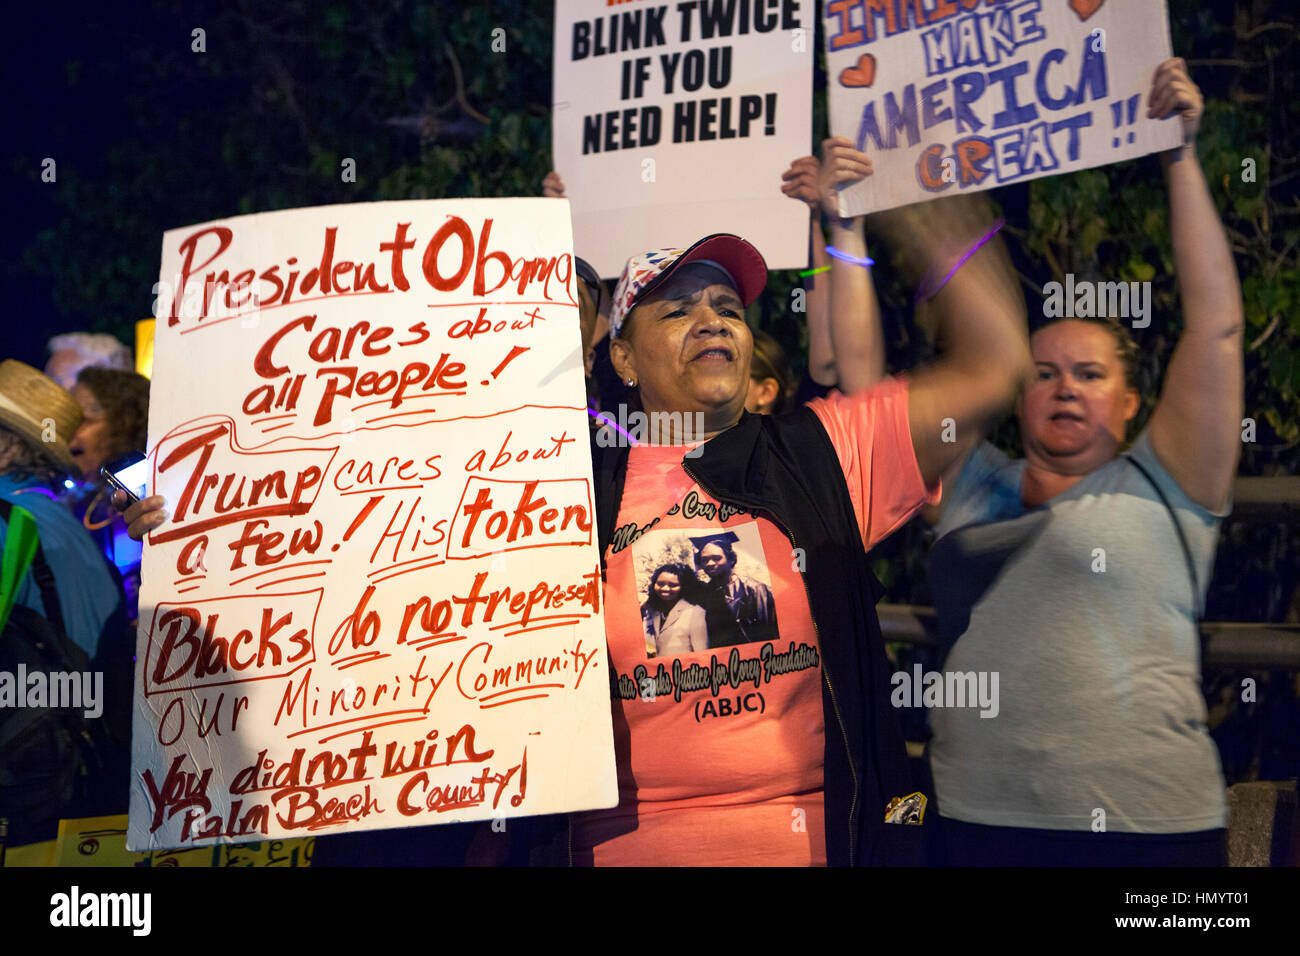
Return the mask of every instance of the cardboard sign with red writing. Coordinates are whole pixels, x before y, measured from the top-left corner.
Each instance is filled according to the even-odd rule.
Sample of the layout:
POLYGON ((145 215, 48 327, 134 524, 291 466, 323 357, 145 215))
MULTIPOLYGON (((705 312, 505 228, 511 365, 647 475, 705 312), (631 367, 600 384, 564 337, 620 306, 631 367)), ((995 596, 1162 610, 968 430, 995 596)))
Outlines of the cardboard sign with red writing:
POLYGON ((128 847, 139 851, 609 807, 617 802, 587 420, 568 206, 564 200, 512 199, 402 202, 331 206, 239 217, 170 231, 164 236, 149 431, 150 492, 167 496, 169 519, 149 535, 143 561, 128 847))

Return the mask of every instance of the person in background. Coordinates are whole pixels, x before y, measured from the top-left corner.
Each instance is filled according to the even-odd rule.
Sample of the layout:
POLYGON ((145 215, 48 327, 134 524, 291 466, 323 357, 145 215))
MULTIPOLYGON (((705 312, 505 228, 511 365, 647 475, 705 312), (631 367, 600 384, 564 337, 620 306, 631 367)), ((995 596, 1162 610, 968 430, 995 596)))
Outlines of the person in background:
MULTIPOLYGON (((107 628, 118 625, 113 619, 122 612, 122 593, 111 569, 82 525, 56 499, 67 475, 80 472, 66 441, 80 426, 82 414, 73 398, 48 377, 21 362, 7 359, 0 364, 0 498, 33 514, 43 550, 56 579, 61 614, 68 637, 93 660, 107 628)), ((35 580, 28 574, 17 589, 16 601, 51 619, 35 580)), ((5 539, 0 526, 0 547, 5 539)))
POLYGON ((1059 319, 1045 324, 1030 338, 1036 372, 1016 404, 1026 458, 1012 461, 987 442, 968 439, 943 482, 948 488, 938 520, 930 572, 942 636, 951 647, 944 670, 997 672, 1001 701, 997 719, 984 720, 976 709, 946 708, 932 711, 931 760, 948 862, 955 865, 1225 866, 1227 804, 1218 753, 1207 731, 1200 679, 1198 620, 1241 448, 1243 304, 1233 257, 1194 148, 1204 101, 1179 58, 1158 67, 1149 99, 1148 117, 1180 115, 1185 144, 1160 156, 1169 199, 1173 255, 1183 306, 1183 325, 1153 416, 1130 448, 1124 438, 1139 408, 1135 345, 1116 320, 1059 319))
POLYGON ((127 371, 135 370, 134 360, 130 349, 110 334, 99 333, 73 332, 52 336, 47 346, 51 354, 45 368, 45 374, 66 390, 72 390, 82 369, 91 366, 127 371))
POLYGON ((700 606, 695 593, 698 589, 698 580, 688 567, 679 563, 670 563, 659 566, 650 577, 646 601, 640 606, 646 637, 647 657, 674 656, 706 649, 710 646, 704 609, 700 606))
POLYGON ((829 267, 831 260, 825 249, 825 240, 818 199, 818 182, 820 174, 820 164, 815 156, 809 155, 794 160, 782 176, 781 192, 788 197, 805 203, 809 208, 809 258, 812 266, 802 278, 803 303, 808 329, 808 359, 805 375, 798 384, 797 401, 801 404, 815 397, 824 397, 837 382, 835 358, 830 337, 829 267))
MULTIPOLYGON (((81 413, 74 399, 51 379, 21 361, 0 361, 0 551, 26 538, 24 529, 34 525, 37 553, 11 586, 0 573, 0 616, 22 630, 7 632, 6 661, 23 660, 37 646, 55 671, 93 674, 96 701, 84 700, 94 722, 73 742, 68 728, 54 736, 39 732, 17 714, 5 723, 0 758, 0 789, 5 791, 3 815, 12 816, 16 843, 54 839, 59 818, 127 812, 131 699, 131 642, 120 580, 83 527, 56 498, 67 476, 79 470, 66 445, 80 423, 81 413), (38 625, 65 636, 66 643, 40 633, 38 625), (15 616, 18 607, 24 608, 23 623, 15 616)), ((21 543, 5 563, 22 568, 21 543)))
POLYGON ((794 400, 798 405, 825 395, 835 386, 847 395, 868 387, 885 376, 884 349, 880 310, 867 267, 848 264, 828 252, 822 225, 823 214, 831 226, 832 248, 840 252, 849 222, 839 218, 835 203, 836 192, 872 173, 870 158, 844 138, 833 138, 823 141, 821 162, 814 155, 797 159, 783 175, 782 192, 810 206, 811 225, 812 269, 804 278, 809 336, 808 371, 797 387, 794 400))
POLYGON ((88 365, 78 374, 76 384, 69 390, 83 412, 82 423, 69 443, 69 451, 78 465, 83 482, 96 482, 100 476, 100 468, 130 451, 144 451, 147 439, 148 409, 150 380, 132 371, 124 371, 88 365))
POLYGON ((67 497, 68 503, 122 576, 127 595, 127 611, 131 621, 137 617, 141 547, 126 534, 126 525, 109 503, 108 486, 99 473, 101 468, 131 451, 144 451, 146 446, 150 381, 137 373, 88 365, 79 374, 71 393, 83 412, 82 422, 68 445, 70 453, 80 469, 82 485, 67 497))
MULTIPOLYGON (((872 174, 871 160, 865 152, 855 149, 848 139, 832 137, 823 142, 823 158, 816 187, 818 199, 829 223, 832 248, 843 254, 832 259, 829 280, 830 346, 835 358, 835 383, 842 392, 850 395, 873 386, 885 376, 885 351, 880 308, 871 275, 871 266, 849 260, 867 258, 864 217, 844 219, 838 215, 838 192, 872 174)), ((931 240, 942 248, 949 249, 957 245, 948 237, 936 233, 931 240)), ((894 211, 880 217, 883 225, 902 213, 894 211)), ((933 255, 920 250, 912 250, 914 257, 933 255)))
POLYGON ((794 388, 787 358, 783 349, 774 337, 760 330, 755 330, 753 334, 754 348, 746 410, 758 414, 779 414, 789 409, 794 393, 794 388))
MULTIPOLYGON (((584 260, 575 257, 575 269, 580 280, 579 295, 585 290, 594 307, 583 327, 584 363, 587 379, 589 407, 593 413, 608 411, 616 414, 619 404, 629 404, 634 398, 613 369, 609 354, 609 312, 612 301, 604 282, 591 265, 584 260)), ((557 172, 551 170, 542 182, 543 195, 547 198, 567 198, 565 185, 557 172)))
POLYGON ((579 306, 580 336, 584 368, 584 374, 589 378, 594 357, 592 349, 595 339, 597 325, 601 317, 599 311, 604 295, 603 284, 592 266, 585 260, 574 256, 574 270, 579 280, 576 284, 579 306))

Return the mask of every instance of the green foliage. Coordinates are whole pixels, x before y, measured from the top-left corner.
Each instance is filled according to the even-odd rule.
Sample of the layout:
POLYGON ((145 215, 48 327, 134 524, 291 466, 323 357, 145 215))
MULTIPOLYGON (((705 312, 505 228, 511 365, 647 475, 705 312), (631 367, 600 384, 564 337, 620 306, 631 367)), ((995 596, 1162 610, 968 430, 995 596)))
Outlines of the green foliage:
MULTIPOLYGON (((101 64, 68 62, 67 84, 110 83, 123 89, 119 142, 100 171, 60 163, 58 201, 67 215, 30 245, 23 267, 54 277, 57 307, 67 316, 130 340, 132 323, 148 313, 163 230, 241 213, 329 203, 455 196, 538 195, 549 161, 553 7, 519 0, 499 0, 489 5, 386 0, 361 5, 337 0, 288 0, 269 8, 245 2, 199 4, 182 12, 155 0, 154 33, 101 64), (196 23, 207 31, 207 53, 191 53, 188 34, 196 23), (356 183, 341 181, 343 158, 356 162, 356 183), (491 50, 496 29, 504 29, 505 52, 491 50)), ((1208 102, 1198 151, 1230 236, 1243 284, 1246 330, 1246 414, 1260 423, 1258 443, 1244 447, 1243 473, 1297 472, 1300 441, 1300 203, 1295 198, 1300 159, 1296 57, 1299 38, 1288 0, 1239 0, 1231 17, 1226 3, 1169 0, 1175 50, 1185 57, 1208 102), (1242 160, 1255 159, 1255 183, 1242 181, 1242 160)), ((1065 275, 1153 282, 1154 324, 1140 335, 1147 412, 1180 327, 1163 187, 1155 159, 1034 181, 1028 188, 1027 229, 1007 229, 1020 243, 1031 312, 1043 283, 1065 275)), ((775 273, 749 319, 777 335, 802 367, 807 342, 804 316, 790 311, 790 290, 801 282, 796 271, 775 273)), ((926 351, 895 269, 876 269, 892 360, 903 367, 926 351)), ((826 136, 824 72, 815 86, 813 141, 826 136)), ((86 29, 113 35, 115 13, 108 9, 92 13, 86 29)), ((41 157, 21 156, 10 167, 30 180, 41 157)))
MULTIPOLYGON (((549 169, 551 7, 514 0, 481 5, 429 4, 404 0, 370 4, 292 0, 270 8, 246 3, 211 3, 179 12, 159 0, 154 9, 155 31, 101 66, 111 74, 97 78, 124 89, 118 144, 94 174, 60 162, 58 201, 67 216, 38 236, 23 257, 24 268, 54 278, 57 308, 89 328, 109 331, 130 342, 133 322, 149 313, 164 230, 243 213, 332 203, 454 196, 540 195, 540 181, 549 169), (207 53, 191 53, 188 33, 195 23, 207 30, 207 53), (356 161, 356 182, 341 180, 345 157, 356 161), (505 29, 505 52, 492 52, 493 29, 505 29), (93 250, 91 255, 63 256, 66 249, 93 250)), ((94 13, 86 29, 112 34, 114 12, 94 13)), ((30 179, 41 157, 17 157, 12 168, 30 179)), ((68 68, 69 83, 86 71, 74 62, 68 68)))

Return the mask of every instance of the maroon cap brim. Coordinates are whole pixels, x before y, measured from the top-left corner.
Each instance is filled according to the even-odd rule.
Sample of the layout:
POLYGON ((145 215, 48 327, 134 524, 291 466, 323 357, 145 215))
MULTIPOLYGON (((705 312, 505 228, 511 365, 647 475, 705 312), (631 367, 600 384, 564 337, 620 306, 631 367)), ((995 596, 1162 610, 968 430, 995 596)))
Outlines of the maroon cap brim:
POLYGON ((671 265, 646 285, 636 297, 638 303, 663 284, 680 268, 692 262, 706 260, 716 263, 727 271, 733 279, 742 302, 746 307, 757 299, 766 284, 767 268, 761 253, 749 242, 734 234, 713 234, 696 242, 671 265))

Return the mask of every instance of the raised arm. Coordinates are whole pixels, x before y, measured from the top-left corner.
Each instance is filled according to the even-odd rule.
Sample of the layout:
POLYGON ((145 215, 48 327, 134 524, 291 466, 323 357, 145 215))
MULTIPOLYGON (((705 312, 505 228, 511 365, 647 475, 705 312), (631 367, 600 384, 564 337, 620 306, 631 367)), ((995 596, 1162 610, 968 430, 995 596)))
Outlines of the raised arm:
POLYGON ((922 267, 927 292, 951 272, 951 276, 928 301, 938 320, 937 338, 942 349, 941 357, 913 375, 909 398, 909 425, 917 460, 927 485, 936 481, 969 450, 995 416, 1010 405, 1021 380, 1031 368, 1023 300, 1000 237, 987 238, 994 226, 982 196, 938 200, 907 208, 889 216, 890 231, 897 234, 908 259, 922 267))
MULTIPOLYGON (((837 384, 837 375, 829 328, 830 298, 830 281, 827 272, 815 271, 803 279, 803 287, 806 293, 806 314, 809 332, 809 351, 808 372, 813 381, 826 387, 837 384)), ((781 190, 785 195, 806 203, 810 208, 810 244, 812 248, 812 267, 817 271, 829 266, 830 260, 825 251, 825 242, 820 223, 818 192, 820 165, 814 155, 795 159, 784 174, 781 190)))
POLYGON ((1240 454, 1240 426, 1243 404, 1243 310, 1239 280, 1227 240, 1195 151, 1195 139, 1203 109, 1203 98, 1187 73, 1184 61, 1176 57, 1157 68, 1147 115, 1161 118, 1180 112, 1185 145, 1161 155, 1168 193, 1174 261, 1183 308, 1184 327, 1168 367, 1164 387, 1149 426, 1153 448, 1158 458, 1190 498, 1209 510, 1220 511, 1230 492, 1240 454))
MULTIPOLYGON (((830 261, 830 336, 839 388, 846 395, 864 390, 883 378, 885 370, 885 353, 879 305, 869 267, 834 256, 830 261)), ((854 148, 850 141, 841 137, 823 141, 820 189, 823 205, 829 216, 831 245, 838 252, 861 259, 867 256, 862 216, 844 221, 835 210, 838 190, 871 174, 871 162, 866 154, 854 148)))
POLYGON ((816 383, 823 386, 838 385, 838 373, 832 344, 830 323, 831 307, 831 284, 829 272, 832 260, 825 250, 826 244, 818 210, 814 209, 810 216, 810 240, 812 248, 812 267, 817 271, 805 278, 804 287, 807 292, 807 318, 809 330, 809 375, 816 383))

